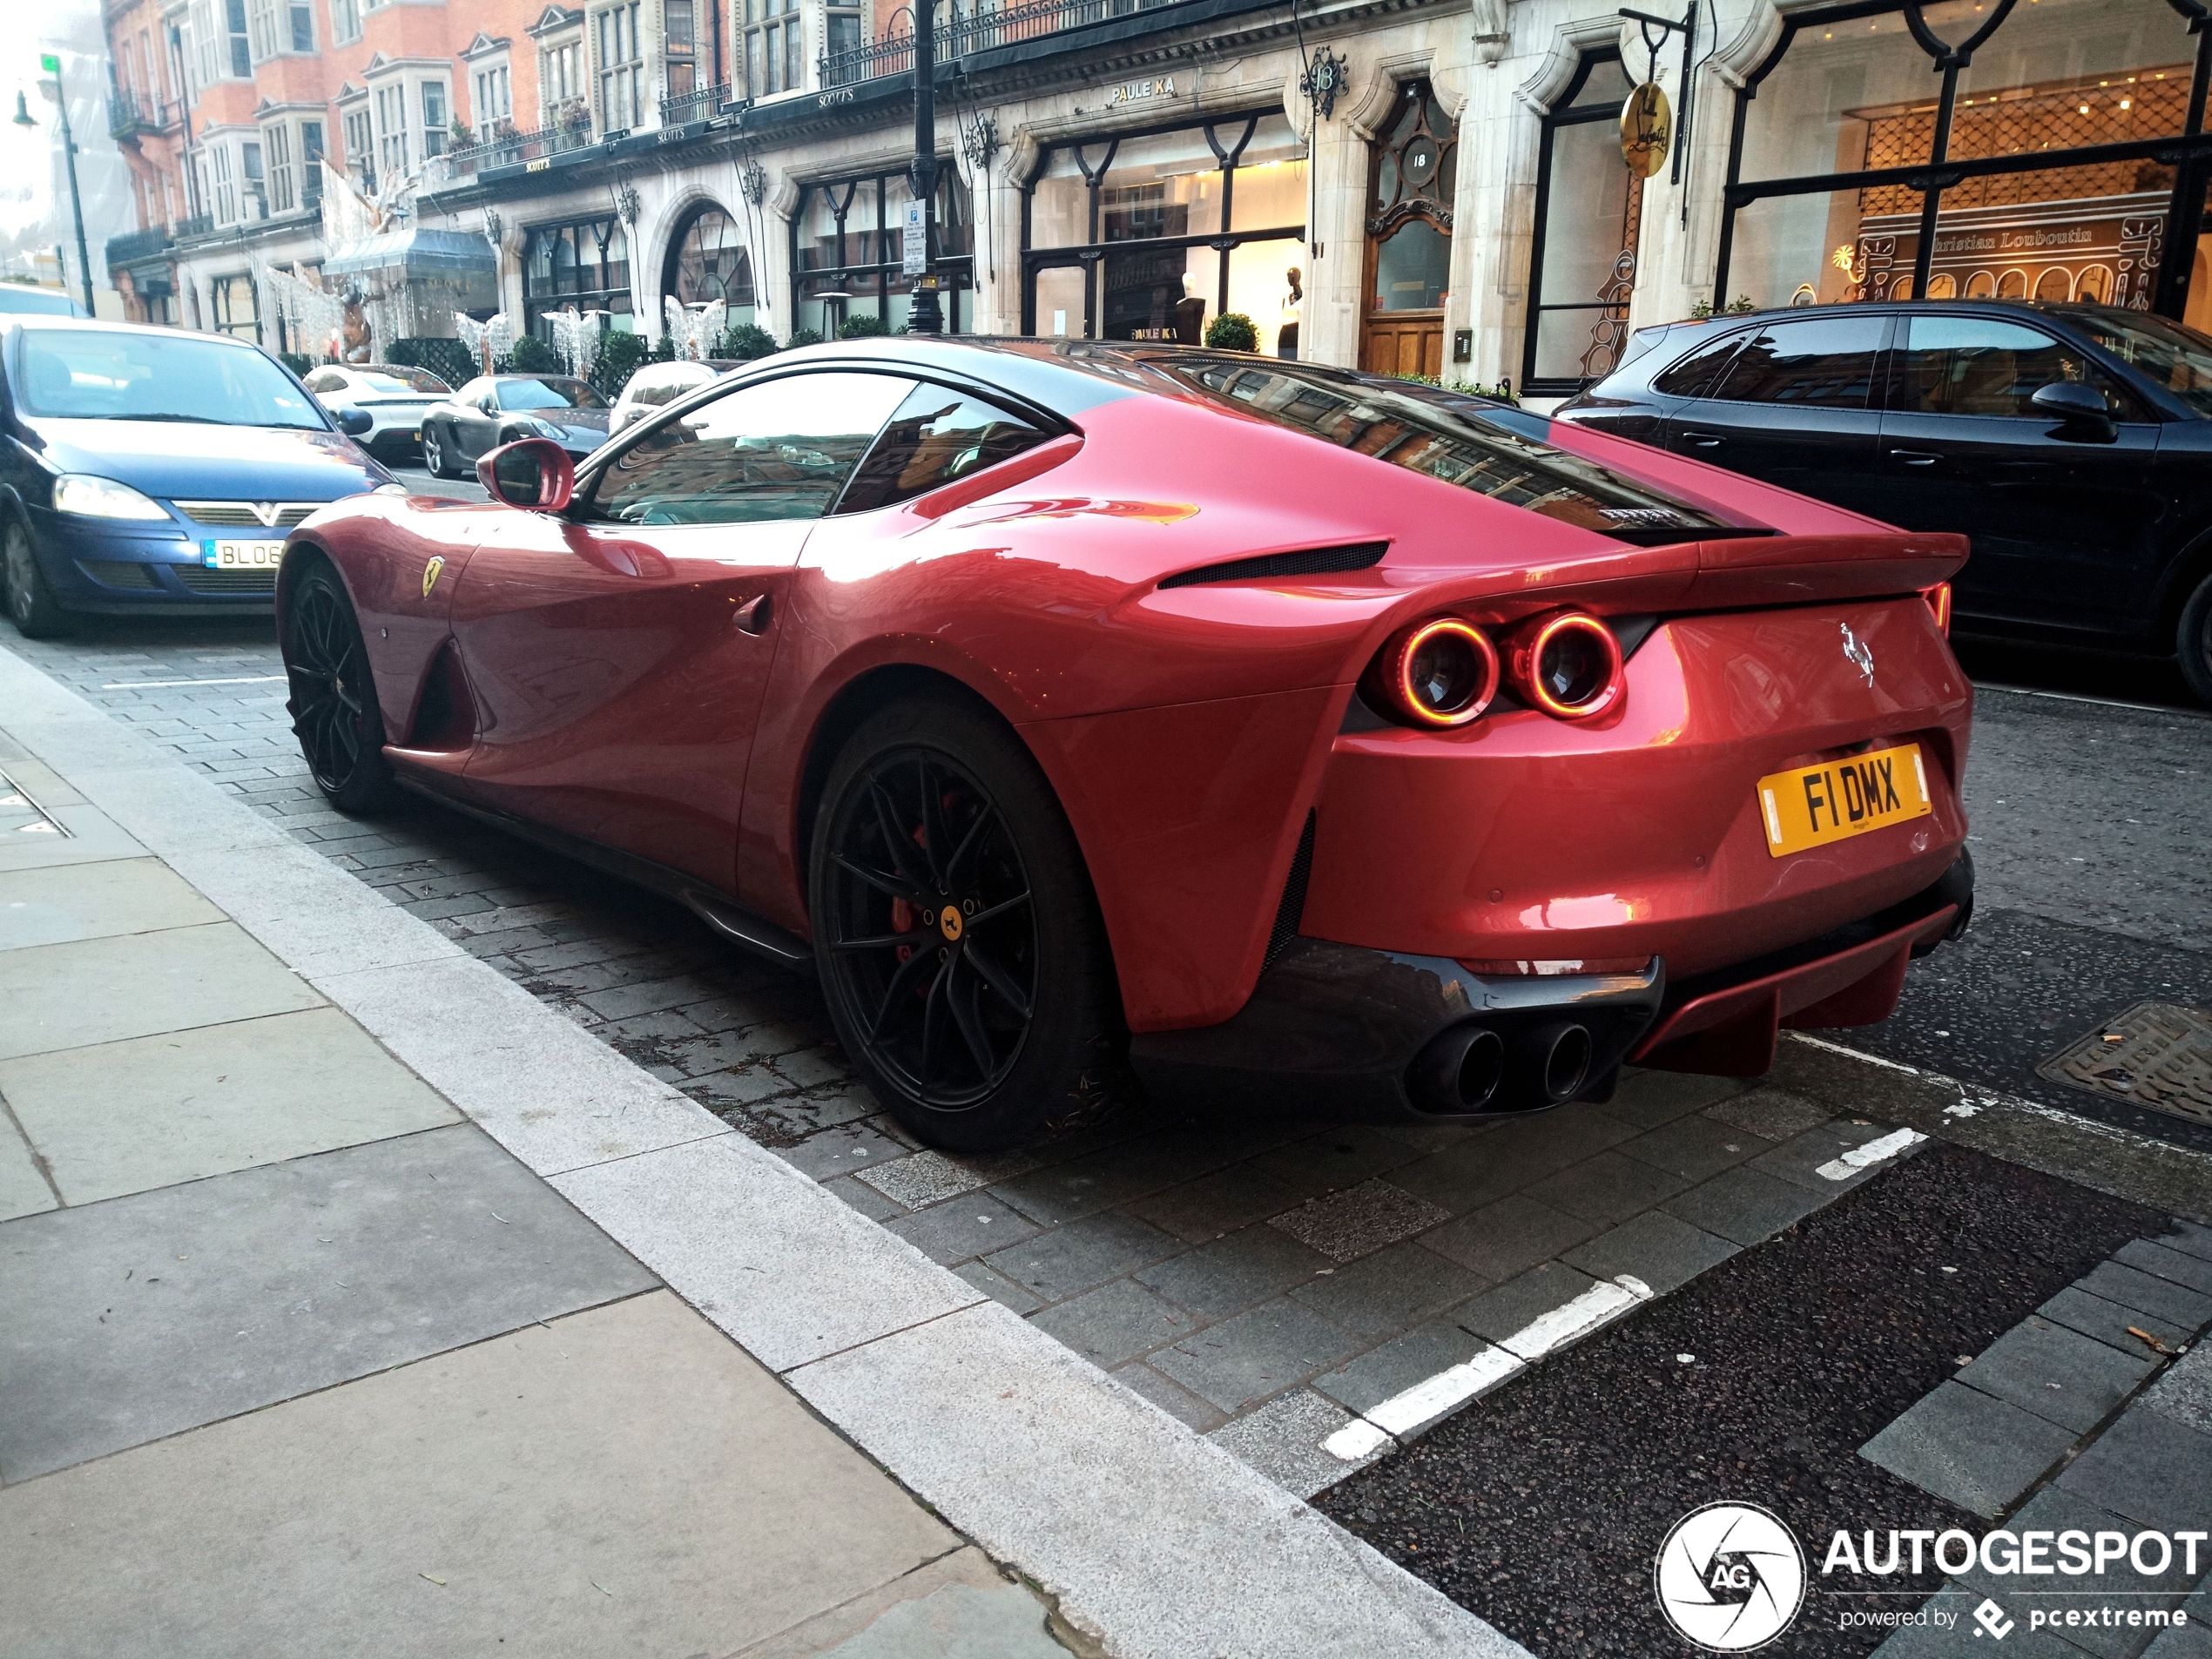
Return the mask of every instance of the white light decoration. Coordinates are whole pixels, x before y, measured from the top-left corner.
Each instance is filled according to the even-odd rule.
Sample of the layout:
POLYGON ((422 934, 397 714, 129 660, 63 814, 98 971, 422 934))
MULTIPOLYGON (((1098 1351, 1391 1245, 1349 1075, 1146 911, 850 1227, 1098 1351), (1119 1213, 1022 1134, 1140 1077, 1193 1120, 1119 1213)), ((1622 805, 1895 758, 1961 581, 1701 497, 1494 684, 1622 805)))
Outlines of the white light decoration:
POLYGON ((725 331, 727 311, 726 302, 718 298, 696 310, 688 309, 673 294, 664 297, 667 331, 676 357, 699 361, 711 355, 714 346, 725 331))
POLYGON ((496 361, 510 354, 516 341, 516 327, 509 314, 500 313, 481 324, 460 312, 454 314, 455 336, 485 374, 492 373, 496 361))

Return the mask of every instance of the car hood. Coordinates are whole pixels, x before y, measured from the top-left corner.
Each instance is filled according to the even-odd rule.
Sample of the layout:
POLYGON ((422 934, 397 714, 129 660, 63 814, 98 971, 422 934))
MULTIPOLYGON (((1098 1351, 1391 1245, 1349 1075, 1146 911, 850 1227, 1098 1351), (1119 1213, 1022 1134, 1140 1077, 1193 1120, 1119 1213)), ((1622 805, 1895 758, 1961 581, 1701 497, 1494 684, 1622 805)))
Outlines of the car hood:
POLYGON ((329 501, 393 482, 392 475, 342 434, 314 430, 125 421, 36 419, 23 422, 40 442, 32 445, 57 471, 89 473, 111 479, 161 498, 329 501))

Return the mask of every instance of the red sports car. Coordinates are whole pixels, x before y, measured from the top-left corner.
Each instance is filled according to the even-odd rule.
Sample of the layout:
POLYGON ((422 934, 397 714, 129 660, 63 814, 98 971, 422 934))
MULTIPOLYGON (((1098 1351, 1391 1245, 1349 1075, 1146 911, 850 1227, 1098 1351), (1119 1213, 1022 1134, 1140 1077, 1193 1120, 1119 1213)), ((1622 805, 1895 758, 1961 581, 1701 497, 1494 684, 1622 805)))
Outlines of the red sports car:
POLYGON ((1142 344, 898 340, 792 351, 691 394, 572 468, 551 442, 512 443, 480 467, 496 503, 361 496, 320 512, 293 535, 281 571, 280 627, 297 730, 320 787, 348 812, 403 784, 676 896, 729 935, 819 975, 841 1040, 887 1106, 927 1140, 962 1150, 1009 1146, 1064 1116, 1127 1061, 1148 1089, 1265 1109, 1442 1121, 1604 1097, 1623 1062, 1743 1076, 1769 1067, 1778 1027, 1871 1023, 1892 1008, 1910 957, 1963 929, 1973 896, 1960 799, 1972 692, 1945 639, 1948 590, 1965 539, 1897 529, 1715 469, 1473 397, 1314 365, 1142 344))

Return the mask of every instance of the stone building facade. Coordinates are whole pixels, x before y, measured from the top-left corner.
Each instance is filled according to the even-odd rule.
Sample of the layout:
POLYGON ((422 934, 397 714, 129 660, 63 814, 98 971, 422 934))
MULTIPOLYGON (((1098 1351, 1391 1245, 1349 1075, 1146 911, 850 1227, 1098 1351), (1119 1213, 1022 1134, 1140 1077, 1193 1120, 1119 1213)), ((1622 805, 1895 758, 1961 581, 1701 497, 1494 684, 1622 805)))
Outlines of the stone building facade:
MULTIPOLYGON (((1665 30, 1588 0, 1022 0, 1001 7, 939 0, 938 148, 946 173, 930 217, 948 323, 964 332, 1190 340, 1225 311, 1251 318, 1263 351, 1561 395, 1616 361, 1632 328, 1707 307, 1820 305, 1910 293, 2100 300, 2212 321, 2201 228, 2212 148, 2202 130, 2210 31, 2200 0, 1947 0, 1921 5, 1705 0, 1665 30), (1623 161, 1622 101, 1656 80, 1676 128, 1649 178, 1623 161)), ((440 77, 462 135, 406 160, 413 225, 481 238, 495 263, 484 302, 543 332, 547 313, 570 305, 655 333, 666 303, 720 300, 780 339, 870 315, 904 324, 905 168, 913 151, 911 41, 882 32, 877 8, 789 0, 582 0, 574 7, 286 0, 327 30, 329 6, 363 5, 360 39, 298 66, 253 63, 251 84, 200 87, 192 149, 320 108, 326 152, 351 172, 394 171, 379 88, 440 77)), ((169 247, 185 323, 227 327, 222 297, 260 261, 315 261, 319 226, 194 225, 169 247)), ((278 0, 186 0, 181 54, 191 61, 197 17, 278 0)))

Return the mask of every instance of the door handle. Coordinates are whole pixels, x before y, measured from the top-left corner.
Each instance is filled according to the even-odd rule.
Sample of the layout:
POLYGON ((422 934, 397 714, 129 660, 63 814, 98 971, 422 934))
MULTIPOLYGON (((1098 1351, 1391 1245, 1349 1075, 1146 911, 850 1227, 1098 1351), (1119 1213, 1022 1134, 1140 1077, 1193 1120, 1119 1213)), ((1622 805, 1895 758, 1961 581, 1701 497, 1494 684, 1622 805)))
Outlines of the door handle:
POLYGON ((1724 442, 1722 435, 1704 431, 1685 430, 1682 435, 1696 447, 1709 448, 1719 447, 1724 442))
POLYGON ((1890 454, 1908 466, 1925 467, 1935 465, 1941 457, 1934 454, 1901 449, 1892 449, 1890 454))
POLYGON ((738 608, 732 615, 733 624, 741 631, 757 637, 765 632, 772 619, 772 602, 770 595, 763 592, 738 608))

